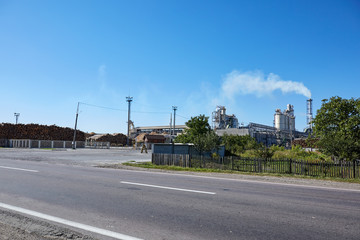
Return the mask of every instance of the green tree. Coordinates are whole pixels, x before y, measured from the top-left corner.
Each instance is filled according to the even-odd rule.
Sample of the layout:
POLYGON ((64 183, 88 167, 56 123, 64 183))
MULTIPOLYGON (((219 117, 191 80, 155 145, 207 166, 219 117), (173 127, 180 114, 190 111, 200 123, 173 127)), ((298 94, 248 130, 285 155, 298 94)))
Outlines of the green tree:
POLYGON ((233 135, 229 135, 225 133, 222 137, 222 139, 221 143, 225 145, 225 147, 227 155, 237 155, 239 156, 240 154, 245 152, 246 150, 257 149, 259 148, 259 144, 257 143, 255 139, 248 135, 243 136, 233 135))
POLYGON ((263 159, 268 159, 272 158, 275 152, 275 150, 273 148, 264 146, 265 145, 261 145, 255 152, 256 156, 263 159))
POLYGON ((325 154, 328 154, 340 160, 346 160, 350 161, 360 158, 360 99, 343 99, 338 96, 322 100, 322 105, 313 121, 314 125, 314 135, 319 138, 317 145, 325 154))
POLYGON ((193 117, 188 121, 186 123, 187 128, 183 134, 176 137, 175 142, 182 143, 193 143, 196 150, 201 154, 205 152, 209 152, 219 147, 220 143, 219 137, 215 133, 211 128, 208 122, 209 117, 207 117, 204 115, 198 115, 200 116, 193 117))
POLYGON ((220 144, 220 139, 216 134, 214 131, 209 131, 204 134, 198 135, 195 137, 193 142, 194 146, 200 154, 201 156, 203 152, 210 152, 218 148, 220 144))
POLYGON ((184 124, 189 128, 185 129, 184 133, 180 135, 175 138, 175 142, 182 143, 194 143, 195 139, 199 138, 199 137, 204 135, 209 132, 212 131, 210 126, 208 122, 209 117, 207 117, 204 115, 198 115, 200 116, 193 117, 188 121, 184 124))

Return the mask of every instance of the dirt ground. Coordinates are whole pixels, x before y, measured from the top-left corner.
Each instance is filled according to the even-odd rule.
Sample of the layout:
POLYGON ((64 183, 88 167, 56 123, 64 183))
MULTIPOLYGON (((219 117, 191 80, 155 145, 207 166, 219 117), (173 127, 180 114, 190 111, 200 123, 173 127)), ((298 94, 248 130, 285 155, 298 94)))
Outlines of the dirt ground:
POLYGON ((42 221, 34 219, 29 218, 25 216, 10 212, 6 211, 0 210, 0 240, 63 240, 67 239, 72 240, 95 240, 92 237, 64 228, 42 221))

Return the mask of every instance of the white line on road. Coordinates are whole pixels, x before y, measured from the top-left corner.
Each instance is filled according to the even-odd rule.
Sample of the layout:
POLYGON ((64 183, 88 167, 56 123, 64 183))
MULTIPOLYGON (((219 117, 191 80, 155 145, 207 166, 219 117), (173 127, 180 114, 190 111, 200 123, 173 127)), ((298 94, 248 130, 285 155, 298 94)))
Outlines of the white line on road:
POLYGON ((186 189, 176 188, 163 186, 153 185, 138 183, 131 182, 121 181, 121 183, 126 184, 128 184, 142 186, 150 187, 164 189, 180 191, 189 192, 198 193, 209 194, 213 195, 217 193, 213 192, 210 192, 194 190, 186 189))
POLYGON ((128 240, 141 240, 141 239, 133 237, 119 233, 87 225, 75 222, 60 218, 45 214, 26 209, 10 205, 3 203, 0 202, 0 207, 18 212, 36 217, 50 221, 58 223, 77 228, 91 232, 92 232, 117 239, 128 240))
POLYGON ((27 169, 17 168, 3 166, 0 166, 0 168, 14 170, 22 171, 33 172, 38 172, 40 171, 27 169))
POLYGON ((257 180, 237 179, 228 178, 222 177, 215 177, 196 175, 192 175, 175 173, 171 173, 153 172, 147 171, 127 170, 123 170, 123 169, 120 171, 134 172, 151 174, 166 175, 176 176, 183 177, 202 178, 207 179, 213 179, 226 181, 243 182, 260 184, 279 185, 293 187, 299 187, 306 188, 319 189, 330 190, 339 191, 356 192, 360 192, 360 190, 358 189, 351 189, 331 187, 312 185, 308 185, 292 183, 269 182, 265 181, 257 180))

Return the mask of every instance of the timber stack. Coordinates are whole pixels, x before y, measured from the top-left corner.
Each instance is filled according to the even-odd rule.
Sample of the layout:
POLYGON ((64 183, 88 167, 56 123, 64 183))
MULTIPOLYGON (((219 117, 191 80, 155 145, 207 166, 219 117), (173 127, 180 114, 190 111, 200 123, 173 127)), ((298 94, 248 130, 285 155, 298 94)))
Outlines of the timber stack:
POLYGON ((116 133, 114 134, 110 134, 94 135, 88 138, 88 140, 96 142, 110 142, 111 146, 122 146, 126 145, 127 141, 127 136, 121 133, 116 133))
MULTIPOLYGON (((54 140, 69 141, 73 141, 74 129, 65 127, 61 127, 54 125, 49 126, 45 125, 33 124, 18 124, 2 123, 0 126, 0 139, 21 139, 44 140, 54 140)), ((76 141, 85 141, 85 133, 77 129, 76 136, 76 141)))
POLYGON ((297 139, 293 140, 292 144, 295 146, 299 146, 303 148, 318 148, 317 144, 318 140, 319 139, 313 138, 310 138, 306 139, 297 139))

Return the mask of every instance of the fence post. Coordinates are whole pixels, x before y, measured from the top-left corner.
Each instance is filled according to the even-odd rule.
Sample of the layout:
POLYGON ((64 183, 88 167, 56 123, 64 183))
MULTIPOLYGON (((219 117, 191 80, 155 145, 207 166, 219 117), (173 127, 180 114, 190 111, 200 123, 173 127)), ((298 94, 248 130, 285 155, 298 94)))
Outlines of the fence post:
POLYGON ((304 175, 304 169, 303 160, 301 160, 301 175, 304 175))
POLYGON ((260 158, 258 162, 258 172, 261 173, 262 171, 262 159, 260 158))
POLYGON ((354 158, 353 163, 353 177, 355 180, 356 176, 356 161, 354 158))
POLYGON ((289 173, 292 174, 292 159, 289 159, 289 173))

